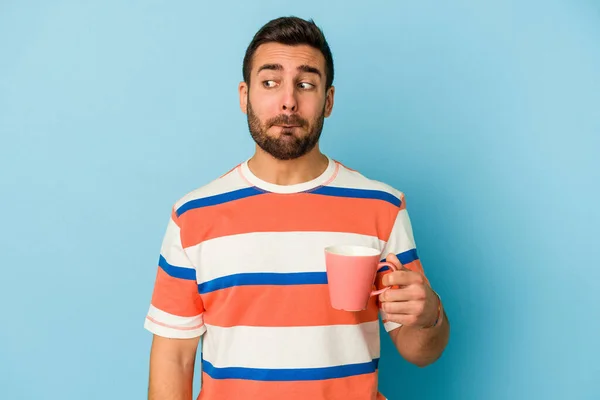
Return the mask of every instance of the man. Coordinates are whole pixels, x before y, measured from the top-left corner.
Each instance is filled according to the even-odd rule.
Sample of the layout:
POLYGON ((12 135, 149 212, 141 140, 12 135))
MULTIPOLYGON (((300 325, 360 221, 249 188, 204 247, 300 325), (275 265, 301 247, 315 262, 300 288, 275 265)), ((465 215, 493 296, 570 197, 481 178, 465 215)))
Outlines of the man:
POLYGON ((260 29, 247 49, 243 67, 244 81, 239 85, 240 105, 257 148, 253 157, 211 183, 184 196, 175 205, 164 237, 152 301, 144 326, 154 334, 150 360, 150 400, 191 399, 194 362, 200 337, 202 336, 202 388, 198 399, 284 399, 288 400, 383 399, 377 388, 377 364, 380 349, 378 313, 402 357, 421 367, 439 358, 449 338, 449 324, 440 301, 424 276, 416 251, 403 194, 387 185, 369 179, 322 154, 318 144, 325 118, 330 116, 334 104, 333 63, 330 49, 320 29, 313 22, 291 17, 273 20, 260 29), (378 248, 384 258, 398 266, 400 271, 380 271, 377 284, 394 287, 371 300, 365 312, 338 311, 331 307, 325 273, 324 248, 333 244, 354 244, 378 248))

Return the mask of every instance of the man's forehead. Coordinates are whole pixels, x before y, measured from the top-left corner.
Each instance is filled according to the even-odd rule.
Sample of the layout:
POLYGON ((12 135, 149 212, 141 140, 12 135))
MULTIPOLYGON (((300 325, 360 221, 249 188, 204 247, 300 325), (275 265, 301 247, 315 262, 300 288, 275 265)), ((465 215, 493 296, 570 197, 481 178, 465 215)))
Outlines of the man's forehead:
POLYGON ((308 45, 288 45, 272 42, 260 45, 257 49, 253 58, 253 70, 256 71, 264 64, 277 64, 282 65, 284 69, 290 68, 293 69, 301 65, 310 65, 324 70, 325 62, 324 57, 319 50, 308 45))

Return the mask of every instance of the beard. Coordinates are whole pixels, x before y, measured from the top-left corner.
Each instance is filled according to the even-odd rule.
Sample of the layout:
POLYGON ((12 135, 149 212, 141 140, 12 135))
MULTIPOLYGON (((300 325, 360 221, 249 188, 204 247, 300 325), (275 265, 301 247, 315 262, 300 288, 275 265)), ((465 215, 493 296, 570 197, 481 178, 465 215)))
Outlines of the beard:
POLYGON ((291 115, 282 114, 268 120, 264 124, 254 113, 248 98, 247 115, 247 120, 249 129, 252 137, 258 146, 263 150, 275 158, 281 160, 290 160, 298 158, 310 152, 316 145, 320 138, 323 126, 325 106, 320 114, 311 123, 295 114, 291 115), (273 125, 297 125, 297 128, 281 128, 281 133, 277 137, 270 136, 267 132, 273 125), (302 130, 306 131, 305 135, 299 136, 302 130))

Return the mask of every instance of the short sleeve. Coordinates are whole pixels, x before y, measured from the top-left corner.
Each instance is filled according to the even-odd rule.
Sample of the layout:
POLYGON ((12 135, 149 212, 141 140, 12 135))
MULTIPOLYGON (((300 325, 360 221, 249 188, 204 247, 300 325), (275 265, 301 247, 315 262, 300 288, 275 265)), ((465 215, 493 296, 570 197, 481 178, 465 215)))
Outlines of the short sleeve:
POLYGON ((192 338, 200 336, 206 331, 203 321, 203 314, 204 310, 201 298, 198 291, 195 268, 182 247, 179 222, 177 216, 173 210, 163 239, 150 306, 145 320, 144 327, 154 334, 169 338, 192 338))
MULTIPOLYGON (((425 275, 421 262, 418 256, 411 223, 409 215, 406 206, 403 194, 400 199, 401 203, 395 219, 391 233, 382 253, 383 262, 388 254, 392 253, 396 255, 404 267, 411 270, 425 275)), ((380 313, 385 328, 388 332, 401 326, 401 325, 387 320, 386 316, 384 311, 380 309, 380 313)), ((377 278, 377 288, 383 288, 381 281, 385 272, 390 269, 387 267, 383 267, 378 271, 377 278)))

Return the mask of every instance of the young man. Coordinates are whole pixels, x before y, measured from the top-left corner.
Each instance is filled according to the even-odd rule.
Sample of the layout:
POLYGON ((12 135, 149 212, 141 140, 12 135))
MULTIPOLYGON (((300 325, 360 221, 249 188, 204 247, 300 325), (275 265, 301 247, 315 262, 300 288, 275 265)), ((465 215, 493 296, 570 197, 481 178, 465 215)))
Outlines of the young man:
POLYGON ((319 152, 319 142, 324 119, 331 114, 334 102, 334 71, 331 51, 320 29, 313 22, 296 18, 279 18, 268 23, 257 33, 247 50, 243 66, 244 81, 239 85, 240 105, 257 146, 254 156, 215 181, 184 196, 174 205, 163 243, 151 305, 144 326, 154 334, 151 352, 149 396, 150 400, 191 399, 194 363, 199 339, 203 335, 201 399, 298 400, 383 399, 377 388, 377 364, 380 354, 378 315, 382 316, 385 327, 403 358, 421 367, 439 358, 449 338, 449 325, 440 300, 427 282, 417 255, 403 194, 388 185, 368 179, 319 152), (398 272, 380 271, 378 285, 395 287, 371 299, 365 312, 336 311, 330 305, 325 269, 324 248, 333 244, 354 244, 378 248, 384 258, 400 267, 398 272))

